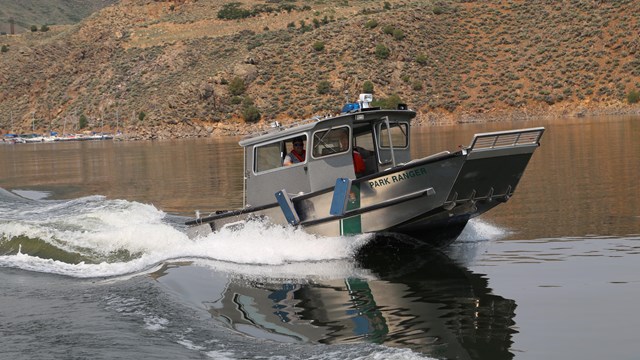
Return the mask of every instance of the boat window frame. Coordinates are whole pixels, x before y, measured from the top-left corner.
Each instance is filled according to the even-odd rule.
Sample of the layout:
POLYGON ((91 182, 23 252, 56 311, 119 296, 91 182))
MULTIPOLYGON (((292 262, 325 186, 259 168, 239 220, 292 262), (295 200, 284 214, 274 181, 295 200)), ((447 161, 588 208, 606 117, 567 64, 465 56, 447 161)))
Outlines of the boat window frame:
POLYGON ((376 135, 377 148, 386 150, 391 149, 400 149, 404 150, 409 148, 410 144, 409 133, 409 122, 406 121, 396 120, 395 121, 389 120, 389 125, 392 130, 395 127, 400 128, 405 139, 405 146, 399 146, 394 143, 389 145, 383 145, 383 140, 388 142, 387 135, 383 136, 382 131, 384 126, 389 132, 389 128, 386 127, 386 121, 381 121, 376 124, 376 135), (404 124, 404 128, 400 126, 404 124))
POLYGON ((309 152, 306 153, 304 162, 294 163, 288 166, 284 166, 284 160, 288 153, 287 142, 297 138, 303 137, 304 147, 305 151, 307 150, 309 141, 308 140, 309 138, 307 133, 300 133, 281 138, 275 139, 271 141, 253 145, 253 163, 251 169, 254 175, 261 175, 280 170, 296 167, 307 164, 309 160, 309 152), (260 148, 267 147, 274 144, 279 144, 280 149, 279 166, 273 167, 262 171, 258 171, 258 149, 260 148))
MULTIPOLYGON (((311 136, 312 142, 312 150, 310 154, 313 159, 321 159, 333 156, 344 154, 349 152, 352 148, 352 130, 351 126, 347 125, 340 125, 332 127, 319 129, 313 132, 311 136), (341 129, 342 128, 347 128, 347 135, 349 139, 349 147, 345 150, 339 151, 332 153, 323 155, 321 154, 317 156, 315 155, 316 141, 316 134, 320 132, 327 132, 327 134, 337 129, 341 129)), ((326 135, 319 139, 322 143, 322 140, 326 135)))

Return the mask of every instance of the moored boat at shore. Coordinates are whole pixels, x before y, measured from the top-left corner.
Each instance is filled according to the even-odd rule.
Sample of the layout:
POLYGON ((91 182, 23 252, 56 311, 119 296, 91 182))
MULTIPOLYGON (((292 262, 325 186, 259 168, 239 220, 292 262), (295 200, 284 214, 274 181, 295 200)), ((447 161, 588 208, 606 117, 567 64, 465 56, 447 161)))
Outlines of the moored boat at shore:
POLYGON ((110 133, 73 134, 65 134, 59 135, 55 132, 51 132, 49 135, 43 136, 35 134, 24 134, 20 135, 12 134, 5 134, 2 139, 2 143, 10 144, 25 143, 48 143, 55 142, 101 140, 114 140, 117 136, 121 137, 121 133, 119 133, 115 136, 110 133))
POLYGON ((24 134, 20 135, 20 138, 24 140, 25 143, 39 143, 44 142, 44 137, 40 135, 33 133, 31 134, 24 134))
POLYGON ((418 159, 411 159, 410 124, 416 113, 402 104, 391 110, 370 107, 371 95, 361 94, 359 102, 348 107, 338 116, 312 119, 289 127, 277 125, 271 131, 246 138, 238 143, 244 148, 244 205, 242 209, 217 212, 188 221, 190 237, 204 236, 223 227, 239 226, 250 218, 303 227, 307 232, 327 236, 382 232, 393 232, 416 236, 435 245, 443 245, 455 240, 469 220, 508 200, 512 195, 544 131, 543 127, 478 134, 474 136, 469 146, 454 152, 445 151, 418 159), (297 151, 296 161, 290 161, 297 151))
POLYGON ((0 143, 7 144, 25 143, 24 139, 22 139, 19 135, 10 133, 8 134, 4 134, 1 139, 0 143))

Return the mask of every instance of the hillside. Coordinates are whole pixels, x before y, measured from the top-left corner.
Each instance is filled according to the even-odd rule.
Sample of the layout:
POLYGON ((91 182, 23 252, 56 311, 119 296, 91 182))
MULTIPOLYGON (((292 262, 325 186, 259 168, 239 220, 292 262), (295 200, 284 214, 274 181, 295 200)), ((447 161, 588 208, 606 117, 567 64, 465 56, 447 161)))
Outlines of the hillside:
POLYGON ((226 128, 234 132, 259 111, 262 123, 274 120, 290 121, 339 110, 347 93, 352 99, 368 85, 379 100, 396 95, 419 112, 420 122, 439 123, 553 114, 576 115, 606 112, 638 112, 638 104, 628 104, 640 90, 640 2, 629 0, 605 1, 496 1, 492 2, 407 0, 287 0, 245 1, 237 7, 215 0, 158 1, 126 0, 105 8, 76 25, 52 26, 50 31, 0 37, 6 51, 0 52, 0 128, 5 131, 62 129, 62 123, 77 125, 82 114, 89 120, 89 128, 119 127, 143 137, 203 136, 226 128), (220 19, 217 14, 225 8, 231 15, 253 10, 253 17, 238 19, 220 19))
POLYGON ((76 23, 98 10, 116 2, 118 0, 3 0, 0 6, 0 32, 4 33, 11 34, 11 18, 13 21, 13 27, 16 34, 29 31, 32 26, 39 28, 43 25, 62 24, 71 24, 76 23))

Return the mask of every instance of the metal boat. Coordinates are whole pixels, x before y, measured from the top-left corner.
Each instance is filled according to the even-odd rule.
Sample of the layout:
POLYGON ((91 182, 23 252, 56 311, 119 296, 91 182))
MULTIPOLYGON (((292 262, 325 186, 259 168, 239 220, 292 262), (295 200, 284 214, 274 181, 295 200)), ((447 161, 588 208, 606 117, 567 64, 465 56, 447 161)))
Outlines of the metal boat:
POLYGON ((533 153, 538 146, 544 131, 542 127, 476 134, 469 145, 455 152, 445 151, 417 159, 411 159, 411 122, 417 113, 401 103, 396 109, 371 108, 371 94, 361 94, 358 102, 345 107, 340 115, 312 119, 287 127, 277 124, 269 131, 248 137, 238 143, 244 150, 244 200, 242 209, 215 212, 186 222, 190 237, 205 236, 224 227, 239 226, 251 219, 265 220, 277 224, 299 226, 308 232, 324 236, 335 236, 364 233, 392 232, 415 236, 437 245, 443 245, 455 240, 469 220, 508 200, 513 194, 533 153), (285 159, 294 142, 302 143, 306 150, 300 162, 285 166, 285 159))

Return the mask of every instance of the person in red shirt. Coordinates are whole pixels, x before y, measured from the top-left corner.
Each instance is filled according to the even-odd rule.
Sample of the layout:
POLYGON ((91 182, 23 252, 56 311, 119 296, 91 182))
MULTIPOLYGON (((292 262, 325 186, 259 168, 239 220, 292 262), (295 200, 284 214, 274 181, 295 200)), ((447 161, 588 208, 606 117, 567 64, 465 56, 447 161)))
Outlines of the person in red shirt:
POLYGON ((358 151, 358 150, 354 148, 353 153, 354 168, 356 175, 359 175, 365 172, 366 168, 365 162, 364 161, 361 155, 358 151))
POLYGON ((293 140, 293 146, 292 151, 287 154, 283 162, 283 166, 288 166, 293 164, 300 163, 304 162, 306 157, 306 151, 304 148, 304 143, 302 138, 297 138, 293 140))
MULTIPOLYGON (((352 154, 353 158, 354 168, 356 175, 359 175, 365 172, 366 168, 365 163, 360 153, 354 148, 352 154)), ((346 131, 341 135, 340 140, 341 150, 347 150, 349 147, 349 141, 348 134, 346 131)))

